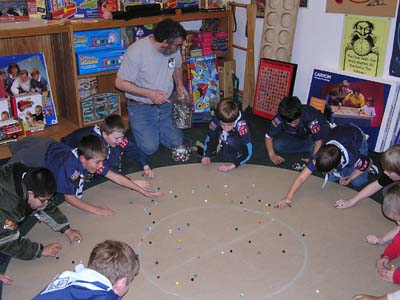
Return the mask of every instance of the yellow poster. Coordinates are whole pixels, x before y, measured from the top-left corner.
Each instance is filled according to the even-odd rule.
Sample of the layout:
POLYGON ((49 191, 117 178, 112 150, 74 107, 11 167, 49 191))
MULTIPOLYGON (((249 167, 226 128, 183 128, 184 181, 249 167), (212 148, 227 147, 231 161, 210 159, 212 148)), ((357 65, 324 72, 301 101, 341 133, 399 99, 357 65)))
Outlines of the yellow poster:
POLYGON ((339 67, 341 70, 375 77, 381 77, 382 75, 386 51, 386 47, 390 22, 389 18, 370 17, 350 15, 346 15, 344 21, 343 32, 339 67))

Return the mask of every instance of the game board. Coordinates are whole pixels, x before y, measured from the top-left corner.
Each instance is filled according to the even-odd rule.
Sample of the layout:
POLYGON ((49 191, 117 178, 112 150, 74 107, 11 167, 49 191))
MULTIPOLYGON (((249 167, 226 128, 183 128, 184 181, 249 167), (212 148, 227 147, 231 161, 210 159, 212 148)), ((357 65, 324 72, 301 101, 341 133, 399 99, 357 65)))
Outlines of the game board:
MULTIPOLYGON (((219 163, 204 167, 199 163, 155 169, 157 176, 152 185, 165 193, 164 197, 153 201, 108 182, 96 186, 85 192, 85 200, 95 204, 113 207, 115 215, 111 217, 102 217, 89 214, 63 203, 60 207, 69 218, 73 227, 81 230, 83 237, 81 243, 70 246, 63 235, 53 232, 44 224, 36 224, 27 237, 45 243, 60 241, 64 247, 57 258, 42 258, 36 261, 11 260, 7 272, 14 277, 13 286, 3 286, 3 299, 29 299, 38 292, 59 272, 73 269, 81 260, 86 263, 92 247, 105 239, 122 240, 131 244, 139 254, 141 269, 124 300, 261 300, 266 299, 283 300, 296 299, 319 300, 324 299, 337 300, 350 299, 354 294, 362 292, 380 295, 397 290, 398 287, 379 278, 375 270, 375 262, 385 246, 368 245, 365 241, 365 235, 372 233, 382 234, 396 226, 382 216, 380 206, 367 198, 351 209, 341 210, 334 208, 334 203, 337 199, 350 197, 357 192, 330 182, 321 193, 322 178, 311 177, 296 197, 292 208, 276 209, 272 205, 286 194, 290 182, 299 173, 292 171, 269 167, 253 165, 244 166, 226 174, 218 172, 219 163)), ((140 172, 129 176, 135 179, 142 179, 140 172)))

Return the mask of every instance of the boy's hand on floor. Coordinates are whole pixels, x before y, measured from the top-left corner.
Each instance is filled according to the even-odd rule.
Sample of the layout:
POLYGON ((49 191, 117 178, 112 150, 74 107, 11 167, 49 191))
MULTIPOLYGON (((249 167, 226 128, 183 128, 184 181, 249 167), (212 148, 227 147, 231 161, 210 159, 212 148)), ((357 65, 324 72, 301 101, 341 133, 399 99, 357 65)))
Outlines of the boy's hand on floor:
POLYGON ((353 206, 354 204, 351 200, 347 200, 341 199, 335 202, 335 207, 338 208, 349 208, 353 206))
POLYGON ((339 179, 339 184, 342 185, 347 185, 351 183, 351 181, 350 176, 345 176, 347 177, 343 177, 339 179))
POLYGON ((203 157, 201 161, 202 164, 204 165, 208 165, 212 162, 211 161, 209 157, 203 157))
POLYGON ((10 276, 4 274, 0 274, 0 282, 1 282, 6 285, 11 285, 13 281, 13 278, 10 276))
POLYGON ((382 242, 381 238, 380 238, 375 235, 368 235, 366 238, 367 242, 370 244, 375 244, 373 245, 377 244, 381 245, 382 243, 382 242))
POLYGON ((151 185, 153 185, 149 182, 145 180, 133 180, 133 182, 141 188, 145 190, 149 190, 147 189, 151 188, 151 185))
POLYGON ((275 207, 278 208, 291 207, 292 205, 292 201, 288 198, 286 197, 276 202, 275 207))
POLYGON ((386 295, 382 296, 375 296, 364 294, 359 294, 361 295, 356 295, 351 299, 354 300, 386 300, 388 299, 386 295))
POLYGON ((42 254, 40 255, 47 257, 52 257, 56 256, 58 252, 62 249, 62 245, 60 243, 56 242, 52 243, 51 243, 43 247, 42 254))
POLYGON ((93 212, 94 214, 102 216, 112 216, 114 213, 115 212, 111 209, 107 207, 100 206, 96 206, 94 211, 93 212))
POLYGON ((230 164, 228 165, 223 165, 219 167, 219 171, 224 172, 228 172, 236 167, 235 166, 234 164, 230 164))
POLYGON ((283 157, 282 157, 276 154, 271 155, 269 156, 271 161, 275 164, 280 164, 286 161, 285 160, 283 157))
POLYGON ((164 196, 164 193, 160 192, 152 191, 144 191, 146 192, 142 194, 145 196, 151 198, 156 198, 164 196))
POLYGON ((145 166, 144 170, 144 174, 149 178, 155 178, 155 174, 153 170, 149 167, 146 168, 145 166))
POLYGON ((71 229, 66 230, 64 233, 67 237, 70 242, 70 244, 74 244, 75 242, 80 243, 80 242, 82 238, 79 230, 75 230, 70 228, 71 229))

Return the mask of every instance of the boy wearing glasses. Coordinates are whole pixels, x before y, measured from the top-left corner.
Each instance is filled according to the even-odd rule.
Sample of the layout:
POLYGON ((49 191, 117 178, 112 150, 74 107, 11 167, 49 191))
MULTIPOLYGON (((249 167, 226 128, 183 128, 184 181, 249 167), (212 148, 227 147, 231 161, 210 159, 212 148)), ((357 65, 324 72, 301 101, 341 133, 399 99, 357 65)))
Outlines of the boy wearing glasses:
POLYGON ((132 248, 124 242, 109 240, 104 241, 104 242, 97 244, 91 252, 87 269, 83 266, 75 268, 75 272, 67 271, 60 274, 41 292, 32 300, 63 300, 68 299, 119 300, 127 293, 132 282, 139 272, 139 261, 138 257, 132 248))
POLYGON ((55 231, 64 233, 71 243, 82 239, 79 231, 71 229, 68 220, 62 212, 54 205, 48 202, 56 191, 56 181, 50 170, 44 168, 34 169, 33 170, 22 164, 16 163, 17 164, 5 165, 0 168, 0 221, 2 225, 0 227, 0 252, 15 258, 26 260, 31 260, 44 256, 56 256, 59 251, 62 247, 61 243, 56 242, 45 245, 37 242, 33 242, 27 238, 20 236, 19 225, 26 218, 33 215, 48 225, 55 231))
POLYGON ((277 114, 272 121, 272 125, 268 129, 265 135, 265 144, 270 160, 275 164, 283 163, 285 159, 277 153, 306 153, 315 154, 321 146, 327 139, 330 133, 330 127, 324 115, 313 107, 306 105, 302 105, 298 97, 292 96, 283 98, 279 105, 277 114))

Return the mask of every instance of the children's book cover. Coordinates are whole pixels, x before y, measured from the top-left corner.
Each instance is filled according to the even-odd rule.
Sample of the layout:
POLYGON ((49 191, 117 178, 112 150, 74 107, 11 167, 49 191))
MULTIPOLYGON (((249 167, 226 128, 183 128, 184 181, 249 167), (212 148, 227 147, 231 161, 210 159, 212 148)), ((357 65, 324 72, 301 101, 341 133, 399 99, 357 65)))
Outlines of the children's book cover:
POLYGON ((209 112, 211 107, 215 107, 215 104, 219 102, 220 92, 219 87, 218 72, 216 66, 216 55, 210 55, 195 57, 189 57, 186 61, 189 65, 189 80, 191 83, 191 90, 193 98, 194 106, 194 112, 209 112))
POLYGON ((6 72, 7 77, 5 82, 7 86, 6 89, 10 97, 14 96, 16 97, 33 93, 41 96, 41 101, 43 120, 45 126, 53 125, 58 123, 56 112, 52 96, 50 83, 45 60, 43 53, 30 53, 11 56, 0 56, 0 68, 6 72), (18 89, 18 93, 14 95, 12 91, 17 89, 18 89), (11 89, 14 84, 15 89, 11 89))
POLYGON ((20 95, 12 96, 12 100, 13 114, 15 118, 22 122, 24 129, 25 133, 28 134, 35 132, 44 130, 44 123, 43 106, 42 97, 40 93, 29 93, 20 95))
POLYGON ((370 150, 380 152, 385 151, 391 144, 398 119, 400 110, 400 105, 395 105, 399 91, 399 87, 396 83, 380 79, 347 73, 340 71, 335 71, 324 68, 315 68, 311 76, 309 92, 307 102, 310 104, 317 102, 325 102, 321 109, 331 123, 342 124, 353 123, 362 129, 369 137, 368 141, 370 150))
POLYGON ((390 19, 386 18, 371 17, 347 15, 344 20, 340 60, 340 69, 349 72, 378 77, 382 76, 386 53, 386 47, 390 23, 390 19))

